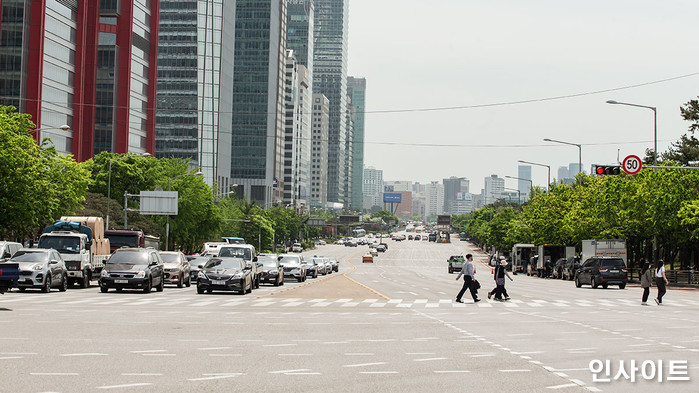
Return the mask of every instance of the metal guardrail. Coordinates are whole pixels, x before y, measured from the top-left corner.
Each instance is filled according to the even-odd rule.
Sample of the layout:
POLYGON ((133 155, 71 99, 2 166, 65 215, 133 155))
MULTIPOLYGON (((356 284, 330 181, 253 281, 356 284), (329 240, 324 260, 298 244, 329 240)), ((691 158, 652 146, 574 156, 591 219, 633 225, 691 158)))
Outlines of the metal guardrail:
MULTIPOLYGON (((693 285, 699 285, 699 271, 693 270, 666 270, 666 276, 670 284, 693 285)), ((640 269, 636 268, 629 271, 630 276, 629 278, 633 280, 640 280, 640 269)))

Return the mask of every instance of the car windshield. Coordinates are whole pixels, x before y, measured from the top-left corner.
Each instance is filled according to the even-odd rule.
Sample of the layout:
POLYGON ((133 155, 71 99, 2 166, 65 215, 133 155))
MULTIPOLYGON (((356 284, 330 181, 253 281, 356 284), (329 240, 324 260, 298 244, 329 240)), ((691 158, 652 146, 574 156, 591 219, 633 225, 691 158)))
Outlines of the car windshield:
POLYGON ((34 262, 32 263, 46 262, 48 258, 48 252, 40 252, 22 251, 18 251, 11 259, 12 262, 34 262))
POLYGON ((138 241, 138 237, 136 234, 124 233, 105 233, 105 237, 110 240, 110 248, 115 249, 120 248, 125 246, 134 248, 139 246, 138 241))
POLYGON ((164 263, 177 263, 180 261, 179 254, 177 253, 160 253, 161 257, 164 263))
POLYGON ((279 263, 287 267, 296 266, 300 265, 300 259, 297 257, 282 257, 282 258, 279 263))
POLYGON ((231 257, 242 258, 246 260, 252 260, 252 254, 250 248, 234 247, 222 247, 219 251, 218 257, 231 257))
POLYGON ((78 253, 80 250, 80 238, 77 236, 44 236, 40 238, 38 245, 39 248, 54 249, 61 253, 78 253))
POLYGON ((241 270, 243 267, 243 261, 238 258, 214 258, 205 264, 205 269, 210 269, 214 268, 219 269, 232 269, 241 270))
POLYGON ((148 265, 148 256, 147 252, 141 251, 125 251, 117 251, 105 262, 108 264, 133 265, 148 265))
POLYGON ((274 256, 258 256, 258 262, 264 264, 262 265, 266 268, 277 268, 278 266, 278 257, 274 256))
POLYGON ((207 257, 196 257, 196 258, 189 260, 188 263, 193 267, 197 267, 200 265, 204 265, 211 259, 207 257))
POLYGON ((604 268, 625 268, 625 265, 622 259, 610 259, 608 260, 602 260, 600 266, 604 268))

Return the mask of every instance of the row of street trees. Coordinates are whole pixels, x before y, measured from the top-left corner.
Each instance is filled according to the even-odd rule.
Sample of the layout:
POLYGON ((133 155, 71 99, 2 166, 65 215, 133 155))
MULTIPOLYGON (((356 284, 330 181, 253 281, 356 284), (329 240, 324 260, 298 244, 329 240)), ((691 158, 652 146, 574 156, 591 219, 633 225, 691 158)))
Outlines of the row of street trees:
MULTIPOLYGON (((560 244, 580 247, 582 239, 627 239, 629 258, 632 263, 642 257, 653 260, 653 239, 657 238, 660 258, 674 267, 677 263, 682 270, 699 263, 699 171, 690 169, 644 169, 638 174, 630 176, 623 173, 618 176, 590 176, 581 174, 573 185, 552 184, 548 193, 536 188, 529 202, 521 206, 499 202, 469 214, 454 217, 453 224, 465 226, 465 232, 481 245, 489 245, 501 250, 509 250, 515 243, 560 244)), ((682 108, 682 116, 693 124, 689 128, 690 135, 684 135, 660 156, 660 166, 690 166, 699 161, 699 141, 692 135, 699 127, 699 103, 693 99, 682 108)), ((653 151, 648 151, 645 160, 648 165, 653 159, 653 151)))

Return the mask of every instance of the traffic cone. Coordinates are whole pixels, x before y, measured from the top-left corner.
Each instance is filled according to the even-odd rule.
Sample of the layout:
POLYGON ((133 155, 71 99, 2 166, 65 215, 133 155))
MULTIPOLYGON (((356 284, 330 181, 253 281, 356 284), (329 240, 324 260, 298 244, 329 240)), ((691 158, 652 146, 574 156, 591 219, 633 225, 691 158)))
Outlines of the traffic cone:
POLYGON ((491 274, 494 274, 494 268, 491 269, 491 274))

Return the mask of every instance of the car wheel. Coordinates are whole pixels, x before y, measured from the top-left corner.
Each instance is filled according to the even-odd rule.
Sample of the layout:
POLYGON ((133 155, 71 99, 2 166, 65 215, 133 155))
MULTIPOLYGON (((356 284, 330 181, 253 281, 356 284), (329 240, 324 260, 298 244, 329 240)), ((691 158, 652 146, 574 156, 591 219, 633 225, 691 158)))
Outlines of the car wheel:
POLYGON ((68 287, 68 280, 66 275, 63 275, 62 278, 61 284, 58 291, 63 292, 67 291, 68 287))
POLYGON ((208 289, 205 291, 209 294, 213 293, 213 289, 208 289))
POLYGON ((579 288, 583 285, 582 284, 579 279, 579 277, 576 277, 575 280, 575 284, 577 288, 579 288))
POLYGON ((45 279, 45 281, 41 289, 42 292, 45 293, 49 293, 51 289, 51 277, 48 273, 45 279))
POLYGON ((123 289, 122 287, 116 287, 116 288, 115 290, 120 293, 124 290, 123 289))
POLYGON ((199 286, 197 286, 197 293, 199 294, 203 294, 205 291, 203 287, 199 286))
POLYGON ((20 287, 18 288, 19 292, 25 292, 26 288, 24 287, 20 287))
POLYGON ((104 286, 100 286, 100 292, 103 293, 107 293, 108 291, 108 287, 104 286))
POLYGON ((593 289, 596 289, 598 286, 597 281, 596 283, 595 277, 591 277, 590 280, 590 284, 593 289))
POLYGON ((625 289, 626 285, 627 284, 619 284, 619 288, 621 289, 625 289))
POLYGON ((150 293, 152 288, 152 281, 149 279, 147 283, 147 286, 143 288, 143 292, 146 293, 150 293))

